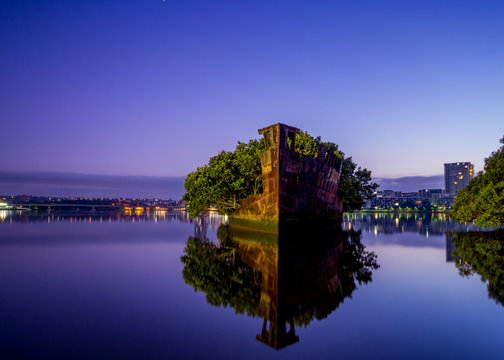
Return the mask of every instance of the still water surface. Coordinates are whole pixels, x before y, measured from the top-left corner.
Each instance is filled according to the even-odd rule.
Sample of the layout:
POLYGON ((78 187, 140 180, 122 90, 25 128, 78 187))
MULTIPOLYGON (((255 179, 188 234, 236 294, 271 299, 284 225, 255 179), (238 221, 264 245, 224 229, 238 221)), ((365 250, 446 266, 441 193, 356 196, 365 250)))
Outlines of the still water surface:
POLYGON ((504 324, 502 254, 500 234, 493 235, 491 252, 480 258, 471 249, 489 248, 488 244, 459 235, 453 243, 445 231, 467 232, 475 229, 468 225, 454 224, 441 215, 380 215, 353 214, 345 217, 342 231, 323 232, 313 229, 275 239, 217 230, 223 219, 217 216, 192 222, 184 213, 129 216, 101 214, 92 216, 32 215, 4 212, 0 216, 0 358, 91 359, 175 359, 179 358, 304 359, 363 359, 372 358, 395 359, 504 359, 504 324))

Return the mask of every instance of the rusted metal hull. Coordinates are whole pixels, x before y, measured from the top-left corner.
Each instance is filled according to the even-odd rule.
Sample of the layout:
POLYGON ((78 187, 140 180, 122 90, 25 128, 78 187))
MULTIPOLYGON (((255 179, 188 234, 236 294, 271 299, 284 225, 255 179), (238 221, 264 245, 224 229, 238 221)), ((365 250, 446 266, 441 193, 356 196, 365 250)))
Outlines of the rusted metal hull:
MULTIPOLYGON (((316 158, 301 154, 294 151, 295 134, 300 130, 281 124, 277 124, 258 131, 265 136, 267 148, 261 155, 262 175, 264 192, 241 200, 241 207, 232 217, 232 222, 260 228, 262 225, 253 226, 255 221, 277 223, 283 221, 294 221, 301 220, 314 221, 337 220, 341 219, 343 204, 337 193, 342 163, 334 154, 327 154, 325 148, 321 148, 316 158), (287 139, 291 140, 289 146, 287 139)), ((274 230, 274 226, 266 227, 274 230)))

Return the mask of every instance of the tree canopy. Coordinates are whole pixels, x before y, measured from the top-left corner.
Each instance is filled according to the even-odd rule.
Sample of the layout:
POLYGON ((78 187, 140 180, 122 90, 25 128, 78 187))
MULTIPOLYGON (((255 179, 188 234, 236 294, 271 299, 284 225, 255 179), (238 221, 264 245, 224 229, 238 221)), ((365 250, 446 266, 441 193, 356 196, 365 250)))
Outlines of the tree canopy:
MULTIPOLYGON (((477 176, 470 182, 468 186, 458 192, 451 210, 450 214, 456 221, 463 222, 473 222, 479 226, 499 226, 504 224, 504 145, 496 151, 491 154, 485 161, 484 171, 479 172, 477 176)), ((499 141, 504 144, 504 137, 499 141)))
MULTIPOLYGON (((194 217, 211 207, 215 207, 220 214, 230 214, 240 207, 240 200, 252 195, 262 193, 262 178, 260 154, 265 148, 263 141, 253 139, 246 143, 238 142, 235 151, 222 151, 218 154, 210 158, 209 163, 188 174, 184 184, 186 192, 182 198, 186 203, 189 214, 194 217)), ((352 157, 346 157, 337 144, 330 142, 323 142, 320 137, 314 137, 302 131, 296 137, 295 151, 313 157, 317 156, 319 146, 324 146, 343 160, 342 165, 342 170, 338 192, 343 201, 343 211, 360 210, 366 198, 371 197, 378 184, 371 182, 371 171, 360 167, 352 161, 352 157)))
POLYGON ((239 201, 248 196, 262 192, 262 182, 260 154, 264 149, 264 143, 258 140, 251 140, 247 143, 238 142, 234 152, 222 151, 210 159, 208 164, 195 170, 187 175, 184 184, 186 192, 182 198, 186 203, 189 214, 194 217, 211 207, 216 207, 220 214, 230 214, 239 207, 239 201))

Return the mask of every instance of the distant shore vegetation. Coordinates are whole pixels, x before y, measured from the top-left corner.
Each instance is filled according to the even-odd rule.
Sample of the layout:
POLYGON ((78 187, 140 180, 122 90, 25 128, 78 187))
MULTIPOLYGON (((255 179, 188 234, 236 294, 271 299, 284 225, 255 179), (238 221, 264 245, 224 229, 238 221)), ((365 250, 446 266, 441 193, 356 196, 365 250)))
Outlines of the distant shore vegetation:
MULTIPOLYGON (((184 182, 185 192, 182 198, 186 203, 188 213, 194 217, 210 208, 216 208, 220 214, 231 214, 240 207, 240 200, 252 195, 262 193, 262 172, 260 158, 260 153, 265 150, 264 142, 253 138, 248 143, 238 142, 235 151, 222 151, 209 159, 209 163, 188 174, 184 182)), ((302 131, 296 135, 295 151, 313 157, 317 156, 319 146, 323 146, 343 160, 338 193, 343 200, 343 211, 349 211, 360 210, 366 198, 371 198, 378 185, 371 181, 371 171, 356 164, 351 157, 346 157, 337 144, 330 142, 323 142, 320 137, 314 137, 306 132, 302 131)))
POLYGON ((503 145, 496 151, 491 154, 485 161, 484 171, 480 171, 476 177, 470 182, 468 186, 458 192, 453 205, 449 214, 457 221, 462 222, 472 222, 478 226, 491 227, 496 227, 504 224, 504 137, 499 141, 503 145))
POLYGON ((424 207, 398 207, 382 208, 362 209, 359 211, 364 212, 429 212, 427 213, 436 212, 448 212, 448 210, 445 206, 441 207, 436 205, 430 205, 432 206, 424 207))

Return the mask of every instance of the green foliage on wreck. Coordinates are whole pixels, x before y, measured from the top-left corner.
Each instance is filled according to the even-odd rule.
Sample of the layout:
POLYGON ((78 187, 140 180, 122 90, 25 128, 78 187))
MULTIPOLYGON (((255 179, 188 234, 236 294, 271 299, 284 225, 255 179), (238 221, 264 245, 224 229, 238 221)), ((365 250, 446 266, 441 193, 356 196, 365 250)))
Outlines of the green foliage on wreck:
MULTIPOLYGON (((212 207, 216 207, 220 214, 231 214, 240 208, 240 201, 252 195, 261 194, 263 190, 263 184, 261 164, 261 153, 266 149, 265 142, 257 140, 251 140, 247 143, 238 142, 235 151, 222 151, 218 154, 210 158, 209 163, 188 174, 184 184, 186 191, 182 198, 186 203, 189 214, 194 217, 212 207)), ((301 154, 316 157, 321 146, 327 148, 329 154, 333 154, 342 160, 341 172, 338 190, 338 194, 343 202, 343 211, 360 210, 366 198, 371 197, 378 184, 371 182, 371 171, 360 167, 349 157, 344 154, 335 143, 322 141, 320 137, 314 137, 302 131, 296 134, 294 150, 301 154)))

